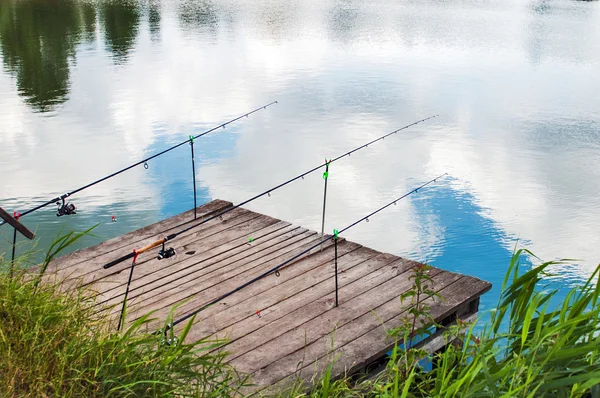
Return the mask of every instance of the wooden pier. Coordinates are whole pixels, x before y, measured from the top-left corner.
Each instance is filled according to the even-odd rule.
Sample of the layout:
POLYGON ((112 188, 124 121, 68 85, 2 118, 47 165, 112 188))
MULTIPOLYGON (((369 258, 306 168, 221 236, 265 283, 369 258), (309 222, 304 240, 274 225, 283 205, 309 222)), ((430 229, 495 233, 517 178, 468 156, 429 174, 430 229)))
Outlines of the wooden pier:
MULTIPOLYGON (((383 358, 394 342, 386 338, 386 330, 398 325, 409 304, 400 302, 399 296, 410 288, 411 269, 420 263, 370 249, 340 238, 338 245, 339 306, 335 308, 334 252, 331 240, 288 266, 266 277, 199 313, 187 339, 197 339, 209 335, 230 339, 225 348, 230 354, 227 360, 241 372, 251 374, 255 392, 269 388, 279 388, 299 377, 306 381, 324 369, 334 358, 333 377, 356 372, 383 358)), ((158 260, 154 250, 141 254, 137 260, 128 298, 127 324, 153 309, 158 319, 165 319, 174 305, 186 300, 176 311, 177 318, 189 313, 315 244, 321 238, 318 233, 287 222, 241 208, 237 208, 188 232, 169 243, 176 251, 176 257, 158 260)), ((83 283, 97 292, 97 307, 118 317, 131 265, 129 260, 105 271, 103 265, 119 257, 232 206, 230 202, 214 200, 197 209, 198 219, 194 221, 193 210, 55 260, 50 264, 46 276, 48 280, 66 280, 65 287, 83 283)), ((429 272, 434 282, 434 288, 444 299, 432 302, 432 315, 439 324, 446 325, 456 320, 472 318, 477 312, 480 296, 491 288, 490 284, 476 278, 432 268, 429 272)), ((443 348, 444 344, 438 333, 424 342, 430 353, 443 348)))

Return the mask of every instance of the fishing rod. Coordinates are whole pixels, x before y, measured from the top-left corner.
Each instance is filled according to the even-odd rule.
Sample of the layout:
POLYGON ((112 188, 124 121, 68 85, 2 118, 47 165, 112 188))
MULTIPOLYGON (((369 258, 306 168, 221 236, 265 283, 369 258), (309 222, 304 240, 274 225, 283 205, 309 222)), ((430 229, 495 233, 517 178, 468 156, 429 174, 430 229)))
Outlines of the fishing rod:
MULTIPOLYGON (((248 286, 273 273, 278 274, 280 269, 291 263, 297 259, 331 239, 333 237, 326 237, 315 244, 294 256, 280 264, 266 271, 247 282, 217 298, 211 301, 200 308, 176 320, 167 326, 164 331, 162 330, 157 331, 156 334, 164 333, 175 326, 187 320, 202 311, 248 286)), ((424 183, 376 210, 338 231, 334 230, 333 240, 338 240, 338 235, 346 231, 364 221, 369 221, 369 218, 401 200, 443 177, 448 174, 445 173, 424 183)))
POLYGON ((137 256, 151 249, 162 245, 162 249, 159 252, 158 259, 168 258, 175 254, 172 248, 165 249, 165 243, 173 239, 179 235, 189 231, 214 219, 218 218, 227 213, 259 198, 266 195, 270 195, 271 192, 289 184, 314 172, 340 159, 364 148, 387 137, 397 133, 410 127, 438 116, 437 114, 429 117, 412 123, 395 130, 358 147, 307 171, 255 196, 244 201, 235 206, 230 207, 204 220, 197 224, 188 227, 178 232, 171 234, 144 247, 136 250, 113 261, 104 265, 104 269, 110 268, 128 259, 137 259, 137 256))
MULTIPOLYGON (((45 207, 51 204, 55 203, 59 206, 57 216, 76 214, 76 209, 74 205, 70 203, 65 203, 65 199, 77 193, 118 175, 133 168, 142 164, 147 168, 147 162, 155 158, 193 141, 195 139, 208 134, 220 128, 224 128, 228 125, 252 114, 265 109, 270 106, 279 102, 274 101, 253 110, 212 128, 202 133, 195 136, 190 136, 189 139, 177 144, 151 156, 95 181, 69 192, 45 202, 35 207, 21 213, 17 213, 21 217, 45 207)), ((6 221, 0 222, 0 226, 6 223, 6 221)))

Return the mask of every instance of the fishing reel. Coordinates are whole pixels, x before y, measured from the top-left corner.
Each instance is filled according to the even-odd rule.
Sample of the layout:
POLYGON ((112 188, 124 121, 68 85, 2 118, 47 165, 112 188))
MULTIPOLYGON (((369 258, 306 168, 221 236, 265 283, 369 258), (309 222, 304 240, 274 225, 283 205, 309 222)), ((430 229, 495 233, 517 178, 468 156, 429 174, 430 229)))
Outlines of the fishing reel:
POLYGON ((60 199, 62 199, 62 203, 60 202, 56 202, 56 203, 58 207, 57 211, 57 215, 58 217, 66 215, 71 215, 76 214, 76 206, 73 204, 69 202, 70 203, 65 203, 65 199, 64 197, 60 199))
POLYGON ((157 257, 158 261, 163 259, 172 257, 176 255, 175 249, 171 247, 165 249, 164 241, 162 247, 159 251, 157 257))

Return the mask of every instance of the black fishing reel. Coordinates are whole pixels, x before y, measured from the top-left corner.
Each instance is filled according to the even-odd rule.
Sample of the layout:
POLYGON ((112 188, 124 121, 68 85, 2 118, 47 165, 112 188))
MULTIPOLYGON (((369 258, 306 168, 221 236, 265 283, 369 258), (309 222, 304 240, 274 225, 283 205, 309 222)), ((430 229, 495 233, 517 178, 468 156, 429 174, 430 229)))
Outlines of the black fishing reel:
POLYGON ((62 199, 62 203, 60 202, 56 202, 56 203, 58 207, 57 211, 57 215, 58 217, 66 215, 71 215, 76 214, 76 206, 73 204, 69 202, 70 203, 65 203, 65 199, 64 197, 60 199, 62 199))
POLYGON ((166 249, 165 248, 164 242, 163 241, 162 247, 159 251, 157 257, 158 260, 162 260, 163 259, 172 257, 176 255, 174 248, 170 247, 166 249))

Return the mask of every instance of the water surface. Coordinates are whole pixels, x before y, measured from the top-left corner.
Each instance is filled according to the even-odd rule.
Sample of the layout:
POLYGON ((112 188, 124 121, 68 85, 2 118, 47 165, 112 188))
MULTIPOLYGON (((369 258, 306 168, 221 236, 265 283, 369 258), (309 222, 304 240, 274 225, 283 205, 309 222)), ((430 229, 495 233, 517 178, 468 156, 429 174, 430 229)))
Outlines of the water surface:
MULTIPOLYGON (((376 249, 428 262, 444 269, 474 275, 492 282, 495 288, 482 299, 482 309, 493 307, 516 240, 545 260, 568 256, 582 260, 554 269, 556 285, 563 290, 587 277, 600 259, 600 3, 569 1, 198 1, 169 1, 57 2, 0 0, 0 207, 18 212, 78 187, 263 104, 277 100, 279 104, 196 141, 197 191, 200 203, 219 198, 237 203, 330 158, 415 120, 439 113, 437 117, 332 165, 329 182, 326 230, 340 229, 428 179, 445 172, 450 176, 347 232, 345 237, 376 249)), ((81 230, 100 222, 94 236, 78 246, 90 245, 187 210, 193 203, 189 148, 185 146, 149 163, 76 195, 77 216, 56 218, 54 205, 21 219, 41 237, 37 247, 43 250, 60 230, 81 230)), ((320 229, 323 179, 317 173, 247 207, 313 229, 320 229)), ((0 251, 10 250, 11 229, 3 226, 0 251)))

